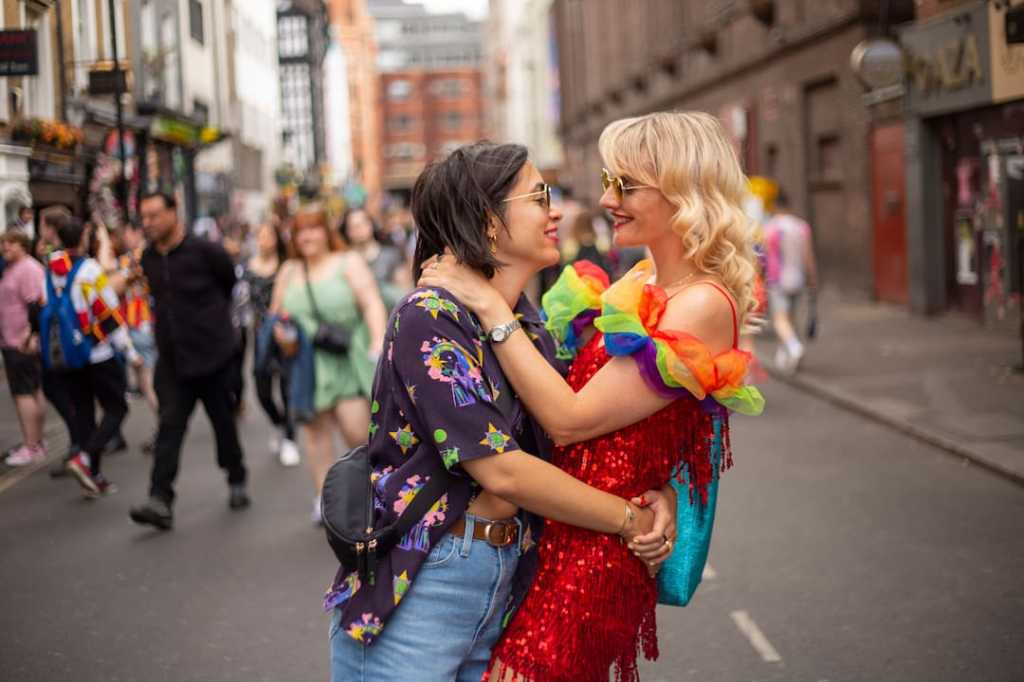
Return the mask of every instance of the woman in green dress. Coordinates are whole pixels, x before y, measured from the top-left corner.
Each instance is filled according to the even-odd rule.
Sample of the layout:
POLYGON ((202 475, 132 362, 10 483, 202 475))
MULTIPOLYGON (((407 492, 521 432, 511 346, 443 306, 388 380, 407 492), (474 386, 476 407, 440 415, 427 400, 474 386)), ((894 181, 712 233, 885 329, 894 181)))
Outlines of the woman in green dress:
MULTIPOLYGON (((346 444, 353 445, 366 441, 370 416, 369 398, 376 362, 381 350, 386 322, 386 313, 373 274, 363 259, 354 252, 343 252, 322 208, 312 205, 300 209, 293 219, 292 234, 294 257, 282 266, 276 278, 271 306, 273 312, 285 315, 301 328, 307 338, 313 339, 322 322, 347 330, 349 339, 347 351, 340 353, 318 347, 314 350, 315 384, 314 403, 317 416, 302 426, 308 463, 316 490, 312 518, 319 524, 319 496, 326 473, 334 460, 334 434, 337 429, 346 444)), ((279 324, 274 332, 277 343, 288 345, 287 330, 279 324)))

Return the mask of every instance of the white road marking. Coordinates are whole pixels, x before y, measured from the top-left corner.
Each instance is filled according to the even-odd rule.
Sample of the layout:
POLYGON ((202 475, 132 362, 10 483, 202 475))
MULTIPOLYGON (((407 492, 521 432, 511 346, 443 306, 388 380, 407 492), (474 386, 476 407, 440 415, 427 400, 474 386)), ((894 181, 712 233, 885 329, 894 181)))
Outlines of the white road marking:
POLYGON ((740 611, 733 611, 730 615, 738 628, 747 638, 753 647, 765 662, 782 662, 781 657, 771 644, 757 625, 746 611, 738 610, 740 611))
POLYGON ((702 579, 709 580, 717 578, 717 573, 712 567, 709 563, 706 563, 703 570, 702 579))

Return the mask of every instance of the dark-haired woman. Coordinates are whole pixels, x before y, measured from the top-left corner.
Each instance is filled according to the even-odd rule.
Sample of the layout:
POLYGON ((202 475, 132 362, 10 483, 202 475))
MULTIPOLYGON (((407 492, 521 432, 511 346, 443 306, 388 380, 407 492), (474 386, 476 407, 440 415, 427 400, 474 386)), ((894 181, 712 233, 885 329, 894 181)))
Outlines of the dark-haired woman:
POLYGON ((555 520, 634 541, 643 533, 645 558, 657 559, 674 510, 667 512, 654 534, 654 512, 625 498, 589 487, 545 461, 551 442, 524 411, 503 375, 491 348, 522 326, 549 363, 557 363, 554 344, 536 310, 522 294, 524 286, 540 269, 558 261, 557 223, 562 214, 550 204, 550 191, 520 145, 480 143, 456 150, 448 159, 428 166, 414 186, 412 204, 418 229, 416 269, 428 258, 449 251, 489 278, 516 311, 516 320, 502 328, 486 329, 451 293, 439 288, 417 289, 403 299, 392 314, 374 384, 369 447, 374 469, 374 493, 382 524, 391 524, 442 466, 455 474, 446 492, 391 553, 379 558, 374 581, 361 581, 358 574, 339 571, 324 603, 333 612, 330 636, 333 680, 480 680, 507 613, 528 586, 538 519, 519 514, 520 507, 555 520))
MULTIPOLYGON (((289 387, 287 373, 283 372, 278 361, 273 357, 267 367, 254 369, 254 382, 259 401, 265 413, 278 432, 271 441, 270 448, 278 457, 282 466, 297 466, 301 461, 299 449, 295 441, 295 426, 289 410, 289 387), (281 399, 280 406, 273 395, 276 383, 281 399)), ((260 225, 255 234, 255 252, 246 264, 243 276, 248 285, 254 330, 259 330, 268 316, 271 304, 275 278, 287 259, 287 249, 283 238, 273 223, 268 221, 260 225)))
MULTIPOLYGON (((311 517, 315 524, 320 522, 319 496, 327 471, 334 462, 334 434, 338 431, 348 445, 364 442, 370 419, 369 397, 374 367, 382 346, 386 316, 372 273, 358 254, 342 251, 337 235, 329 228, 326 213, 317 205, 301 208, 292 220, 293 258, 281 267, 276 278, 270 310, 277 314, 285 314, 302 329, 307 339, 313 339, 319 326, 325 323, 337 326, 349 332, 348 348, 343 352, 314 348, 315 383, 314 392, 315 417, 303 425, 306 458, 316 491, 311 517)), ((274 334, 279 345, 288 345, 286 330, 279 324, 274 334)))
POLYGON ((386 308, 390 310, 411 287, 411 273, 401 249, 381 239, 382 233, 371 215, 364 208, 355 208, 346 212, 341 223, 341 234, 347 245, 360 254, 370 267, 378 284, 386 308))

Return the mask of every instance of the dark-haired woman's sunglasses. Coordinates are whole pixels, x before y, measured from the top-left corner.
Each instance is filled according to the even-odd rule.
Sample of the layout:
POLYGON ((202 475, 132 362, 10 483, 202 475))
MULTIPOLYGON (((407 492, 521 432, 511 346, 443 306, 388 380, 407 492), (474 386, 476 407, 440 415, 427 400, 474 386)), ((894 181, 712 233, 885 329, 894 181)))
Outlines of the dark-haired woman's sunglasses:
POLYGON ((502 201, 503 203, 512 201, 518 199, 523 199, 541 196, 543 197, 541 203, 545 209, 550 209, 551 205, 551 186, 544 182, 542 189, 529 193, 508 197, 502 201))
POLYGON ((622 202, 625 194, 628 190, 647 188, 652 188, 652 185, 631 185, 627 186, 621 177, 615 176, 606 168, 602 168, 601 181, 603 191, 607 191, 611 187, 618 202, 622 202))

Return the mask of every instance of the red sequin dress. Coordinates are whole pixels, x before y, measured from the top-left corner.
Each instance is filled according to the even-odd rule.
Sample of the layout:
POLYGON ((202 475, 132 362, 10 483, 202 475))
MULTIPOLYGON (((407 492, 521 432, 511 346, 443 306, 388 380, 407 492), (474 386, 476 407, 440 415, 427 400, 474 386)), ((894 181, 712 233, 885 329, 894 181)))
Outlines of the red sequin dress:
MULTIPOLYGON (((494 682, 525 679, 540 682, 607 682, 612 665, 616 668, 618 680, 637 680, 637 652, 641 649, 648 659, 657 659, 655 609, 658 593, 656 580, 649 576, 644 564, 631 553, 619 537, 547 520, 539 547, 539 569, 529 593, 493 651, 494 674, 483 677, 494 682)), ((552 463, 588 485, 628 499, 666 484, 683 450, 692 444, 700 451, 711 420, 691 395, 685 395, 655 414, 635 424, 591 440, 556 449, 552 463)), ((598 333, 577 357, 566 380, 578 392, 610 359, 598 333)))

